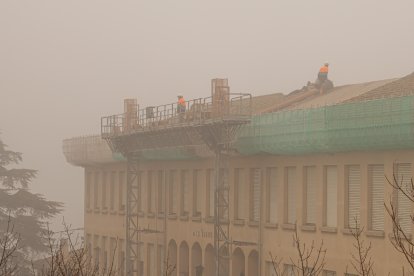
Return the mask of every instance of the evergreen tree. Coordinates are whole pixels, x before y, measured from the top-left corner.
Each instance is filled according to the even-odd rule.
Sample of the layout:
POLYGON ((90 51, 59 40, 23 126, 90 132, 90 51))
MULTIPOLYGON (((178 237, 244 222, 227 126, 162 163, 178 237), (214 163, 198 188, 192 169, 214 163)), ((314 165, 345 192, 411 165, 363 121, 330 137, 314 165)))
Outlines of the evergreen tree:
MULTIPOLYGON (((17 168, 22 160, 22 154, 18 152, 10 151, 0 138, 0 239, 13 234, 18 237, 18 246, 11 259, 11 264, 18 264, 19 275, 26 275, 28 267, 30 267, 31 260, 37 255, 40 255, 48 250, 48 241, 44 237, 48 236, 47 221, 61 212, 63 204, 59 202, 46 200, 43 195, 30 192, 29 185, 36 175, 37 171, 29 169, 17 168), (13 227, 6 227, 11 224, 13 227), (16 168, 9 168, 13 166, 16 168)), ((5 249, 0 248, 0 257, 2 254, 5 249)))

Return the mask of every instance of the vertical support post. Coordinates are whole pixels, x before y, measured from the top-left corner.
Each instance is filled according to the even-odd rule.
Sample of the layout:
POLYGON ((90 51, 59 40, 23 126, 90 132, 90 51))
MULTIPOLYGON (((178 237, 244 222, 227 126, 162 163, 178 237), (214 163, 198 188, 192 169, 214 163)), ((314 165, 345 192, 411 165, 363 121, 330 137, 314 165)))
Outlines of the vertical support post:
POLYGON ((142 267, 140 262, 139 237, 138 212, 139 194, 139 189, 138 185, 139 177, 139 162, 137 156, 131 155, 127 157, 127 179, 126 200, 127 200, 126 213, 126 275, 131 276, 136 275, 141 276, 142 267))
POLYGON ((220 275, 220 221, 219 214, 220 210, 219 205, 219 195, 220 173, 220 165, 221 153, 221 149, 216 149, 215 156, 215 162, 214 166, 215 176, 215 180, 214 185, 215 183, 214 204, 214 237, 215 261, 215 275, 220 275))
POLYGON ((228 167, 227 169, 228 161, 223 159, 227 157, 222 144, 216 146, 215 155, 215 183, 214 206, 214 245, 216 261, 215 262, 216 265, 215 270, 217 276, 229 276, 229 252, 228 252, 230 243, 229 234, 228 208, 229 200, 228 186, 226 181, 228 167))

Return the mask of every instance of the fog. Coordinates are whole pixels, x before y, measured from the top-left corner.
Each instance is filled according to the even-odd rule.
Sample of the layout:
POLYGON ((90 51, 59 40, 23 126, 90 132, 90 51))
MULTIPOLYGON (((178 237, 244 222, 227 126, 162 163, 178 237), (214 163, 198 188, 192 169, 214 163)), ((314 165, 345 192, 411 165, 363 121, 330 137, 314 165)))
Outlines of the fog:
MULTIPOLYGON (((218 77, 228 77, 233 92, 248 92, 257 95, 279 92, 287 93, 301 87, 309 80, 314 81, 319 66, 327 61, 330 65, 330 78, 337 85, 398 77, 414 72, 414 16, 414 1, 358 0, 340 1, 274 1, 99 1, 81 0, 62 1, 50 0, 26 1, 0 0, 0 137, 12 149, 24 153, 23 166, 39 170, 39 174, 32 187, 34 191, 43 193, 47 198, 64 202, 66 209, 63 215, 75 228, 83 225, 83 170, 65 162, 61 147, 61 139, 82 135, 100 133, 100 116, 122 112, 122 98, 135 97, 142 106, 174 102, 178 93, 188 98, 209 95, 210 79, 218 77)), ((60 217, 55 220, 56 226, 61 221, 60 217)))

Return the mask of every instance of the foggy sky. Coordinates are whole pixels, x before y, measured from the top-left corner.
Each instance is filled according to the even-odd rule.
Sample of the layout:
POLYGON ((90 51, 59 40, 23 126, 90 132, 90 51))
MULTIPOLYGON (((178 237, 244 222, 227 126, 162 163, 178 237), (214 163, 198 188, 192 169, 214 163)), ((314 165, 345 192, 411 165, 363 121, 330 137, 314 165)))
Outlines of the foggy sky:
POLYGON ((174 102, 177 94, 184 94, 187 99, 209 95, 210 79, 218 77, 228 77, 232 92, 248 92, 257 95, 279 92, 287 93, 301 87, 309 80, 313 81, 321 64, 326 61, 330 63, 330 77, 337 85, 399 77, 414 72, 414 1, 365 0, 327 1, 320 0, 258 1, 190 1, 186 0, 158 1, 22 0, 0 0, 0 125, 1 139, 13 149, 24 153, 24 166, 40 170, 39 178, 34 182, 34 190, 45 194, 48 198, 65 202, 67 210, 64 214, 67 220, 76 227, 83 225, 83 169, 66 164, 61 149, 61 139, 75 136, 100 133, 100 116, 122 112, 122 98, 136 97, 142 106, 174 102))

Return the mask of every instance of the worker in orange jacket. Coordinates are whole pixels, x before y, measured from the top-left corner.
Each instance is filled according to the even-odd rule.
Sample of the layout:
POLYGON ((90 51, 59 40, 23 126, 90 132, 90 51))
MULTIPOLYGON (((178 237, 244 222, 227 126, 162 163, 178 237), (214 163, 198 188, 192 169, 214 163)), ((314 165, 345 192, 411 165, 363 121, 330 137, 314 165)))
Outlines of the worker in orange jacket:
POLYGON ((321 84, 326 80, 328 79, 329 64, 327 63, 325 63, 324 66, 321 67, 318 74, 318 78, 321 84))
POLYGON ((178 96, 177 109, 177 113, 184 113, 186 110, 186 103, 183 96, 181 95, 178 96))

